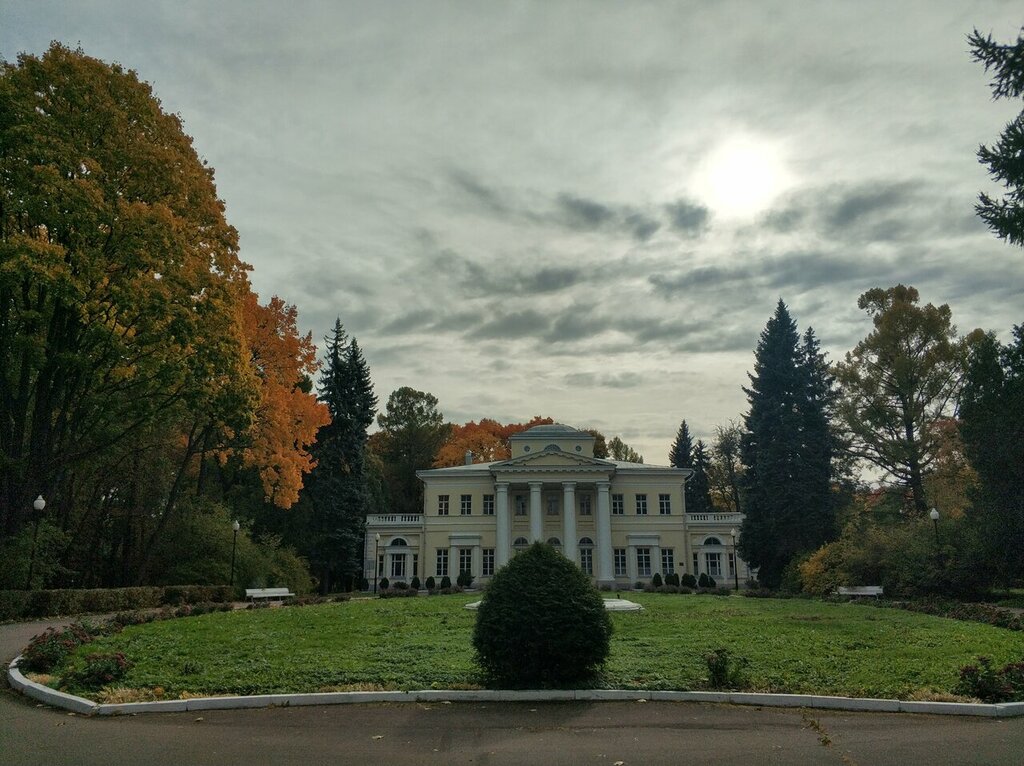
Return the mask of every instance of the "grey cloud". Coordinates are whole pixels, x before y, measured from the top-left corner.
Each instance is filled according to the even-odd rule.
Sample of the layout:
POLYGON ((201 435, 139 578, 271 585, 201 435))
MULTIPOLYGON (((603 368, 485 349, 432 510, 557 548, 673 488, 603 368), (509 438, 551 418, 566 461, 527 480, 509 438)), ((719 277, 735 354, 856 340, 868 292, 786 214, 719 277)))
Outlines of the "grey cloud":
POLYGON ((546 293, 559 291, 577 284, 583 276, 583 271, 577 268, 563 267, 552 267, 543 269, 531 274, 520 275, 518 279, 520 288, 526 291, 534 293, 546 293))
POLYGON ((875 217, 879 214, 886 215, 908 203, 911 196, 911 187, 907 184, 882 184, 872 187, 855 189, 841 196, 826 216, 826 221, 831 229, 845 229, 859 222, 863 223, 865 219, 875 217))
POLYGON ((705 206, 684 200, 679 200, 665 206, 669 219, 671 228, 677 232, 689 236, 696 236, 707 229, 709 220, 709 211, 705 206))
POLYGON ((615 213, 608 207, 597 202, 566 193, 559 195, 556 201, 566 224, 573 228, 582 229, 596 229, 611 221, 615 217, 615 213))
POLYGON ((539 334, 548 328, 550 320, 536 311, 529 309, 522 311, 505 314, 487 322, 469 333, 468 337, 472 339, 512 339, 539 334))
POLYGON ((598 317, 591 312, 575 306, 563 311, 555 321, 544 338, 551 343, 565 343, 594 337, 609 328, 611 322, 609 318, 598 317))
POLYGON ((393 319, 385 324, 376 332, 380 335, 399 335, 430 326, 437 320, 437 313, 431 310, 424 309, 406 313, 393 319))
POLYGON ((473 199, 482 207, 495 214, 504 215, 513 212, 508 203, 493 189, 480 182, 470 174, 461 170, 452 170, 449 175, 454 184, 473 199))
POLYGON ((639 241, 644 242, 651 238, 660 228, 661 223, 641 213, 630 213, 624 218, 627 228, 631 229, 634 238, 639 241))
POLYGON ((601 387, 622 389, 635 387, 644 384, 646 380, 644 376, 633 372, 612 373, 603 375, 589 372, 582 373, 572 373, 565 376, 564 380, 569 386, 586 387, 601 387))

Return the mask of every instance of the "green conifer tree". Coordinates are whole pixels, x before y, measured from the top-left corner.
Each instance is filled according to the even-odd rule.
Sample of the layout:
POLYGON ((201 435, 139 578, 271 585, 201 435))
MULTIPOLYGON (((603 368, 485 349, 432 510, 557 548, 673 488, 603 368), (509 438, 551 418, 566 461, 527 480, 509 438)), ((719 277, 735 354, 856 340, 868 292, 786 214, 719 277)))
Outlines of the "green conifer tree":
POLYGON ((693 473, 686 483, 686 492, 687 496, 686 505, 687 513, 708 513, 713 511, 713 507, 710 492, 710 480, 709 476, 710 464, 710 459, 707 448, 702 440, 698 440, 693 451, 692 467, 693 473))

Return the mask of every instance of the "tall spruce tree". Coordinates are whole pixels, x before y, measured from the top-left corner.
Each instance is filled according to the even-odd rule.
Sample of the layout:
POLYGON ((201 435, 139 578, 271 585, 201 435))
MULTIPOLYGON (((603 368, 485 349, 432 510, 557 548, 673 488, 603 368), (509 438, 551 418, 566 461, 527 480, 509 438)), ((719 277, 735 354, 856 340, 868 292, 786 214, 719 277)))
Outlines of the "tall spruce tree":
POLYGON ((669 454, 669 466, 679 468, 690 468, 692 465, 692 458, 693 444, 687 423, 684 418, 679 427, 675 440, 672 445, 669 454))
POLYGON ((758 342, 750 388, 744 388, 751 406, 744 418, 745 431, 741 440, 741 458, 746 470, 742 478, 745 501, 745 516, 739 543, 740 553, 750 565, 759 569, 759 580, 768 587, 778 587, 784 568, 795 555, 812 550, 831 536, 834 505, 830 499, 831 459, 827 446, 828 419, 827 402, 830 383, 824 375, 825 363, 811 331, 801 347, 797 326, 781 299, 758 342), (807 465, 814 451, 826 448, 826 456, 814 456, 815 466, 807 465))
POLYGON ((369 503, 365 452, 368 426, 373 422, 377 401, 373 393, 368 367, 355 340, 350 341, 339 318, 331 333, 325 337, 326 360, 317 385, 320 398, 329 407, 332 422, 319 430, 314 452, 317 462, 307 483, 310 509, 310 560, 320 579, 321 590, 325 593, 338 587, 349 589, 362 567, 362 540, 369 503))
POLYGON ((984 335, 972 350, 964 386, 960 396, 961 431, 966 452, 980 479, 974 494, 974 506, 968 517, 973 527, 979 531, 986 562, 994 567, 996 575, 1005 584, 1020 582, 1024 575, 1024 486, 1024 324, 1014 327, 1012 343, 1002 346, 991 333, 984 335))
POLYGON ((686 483, 686 507, 687 513, 710 513, 713 509, 710 491, 710 457, 706 446, 702 440, 698 440, 693 450, 692 467, 693 473, 686 483))

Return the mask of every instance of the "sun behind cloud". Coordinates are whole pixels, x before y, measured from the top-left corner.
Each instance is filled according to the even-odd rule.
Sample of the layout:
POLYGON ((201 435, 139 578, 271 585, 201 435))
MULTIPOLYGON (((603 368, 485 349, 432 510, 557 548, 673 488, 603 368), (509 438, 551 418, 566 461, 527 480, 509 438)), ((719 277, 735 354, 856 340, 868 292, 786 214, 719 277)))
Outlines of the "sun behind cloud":
POLYGON ((716 145, 699 168, 696 179, 697 192, 717 216, 729 218, 749 218, 767 209, 773 200, 793 184, 793 178, 786 166, 781 149, 771 141, 747 135, 736 135, 725 139, 716 145))

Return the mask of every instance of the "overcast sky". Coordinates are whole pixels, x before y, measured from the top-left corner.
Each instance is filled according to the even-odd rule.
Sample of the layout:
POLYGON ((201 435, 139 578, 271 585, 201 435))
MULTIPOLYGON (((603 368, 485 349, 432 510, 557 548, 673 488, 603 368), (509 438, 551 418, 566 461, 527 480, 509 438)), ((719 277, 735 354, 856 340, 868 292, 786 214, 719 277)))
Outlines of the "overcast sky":
POLYGON ((970 62, 965 36, 975 27, 1010 43, 1024 23, 1019 2, 542 2, 538 3, 144 2, 0 0, 0 57, 43 52, 53 38, 133 69, 153 85, 166 110, 179 113, 200 154, 210 162, 257 291, 298 305, 302 328, 321 338, 338 315, 366 352, 381 405, 399 385, 433 392, 448 420, 521 421, 538 414, 623 437, 652 463, 663 463, 681 418, 702 438, 747 408, 742 390, 758 336, 781 296, 803 330, 811 324, 834 361, 871 330, 856 298, 869 287, 913 284, 927 303, 949 303, 961 332, 978 326, 1001 333, 1024 321, 1024 250, 997 241, 973 215, 977 192, 991 186, 974 155, 980 143, 992 143, 1021 104, 991 101, 983 68, 970 62))

